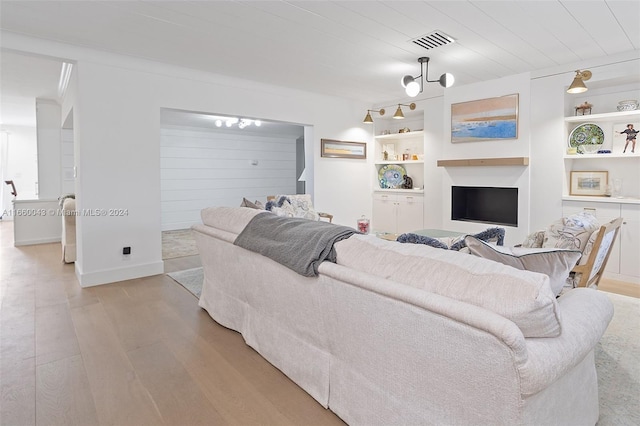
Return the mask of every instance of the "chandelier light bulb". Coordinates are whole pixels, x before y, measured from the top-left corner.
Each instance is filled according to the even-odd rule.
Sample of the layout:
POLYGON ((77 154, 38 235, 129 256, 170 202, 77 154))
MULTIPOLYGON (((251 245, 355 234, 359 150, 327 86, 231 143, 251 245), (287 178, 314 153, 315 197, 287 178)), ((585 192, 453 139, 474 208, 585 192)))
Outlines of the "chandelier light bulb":
POLYGON ((420 91, 420 85, 415 81, 409 82, 406 86, 405 90, 407 95, 411 97, 414 97, 418 95, 420 91))
POLYGON ((215 121, 215 125, 218 127, 221 127, 222 125, 222 121, 219 119, 215 121))
POLYGON ((413 77, 410 75, 406 75, 402 78, 401 82, 402 86, 406 88, 408 84, 415 81, 414 77, 413 77))
POLYGON ((261 125, 261 121, 259 120, 255 120, 254 122, 255 126, 260 127, 261 125))
POLYGON ((446 74, 442 74, 439 80, 439 82, 441 86, 446 88, 450 87, 454 84, 455 80, 455 78, 452 74, 448 73, 444 73, 446 74))

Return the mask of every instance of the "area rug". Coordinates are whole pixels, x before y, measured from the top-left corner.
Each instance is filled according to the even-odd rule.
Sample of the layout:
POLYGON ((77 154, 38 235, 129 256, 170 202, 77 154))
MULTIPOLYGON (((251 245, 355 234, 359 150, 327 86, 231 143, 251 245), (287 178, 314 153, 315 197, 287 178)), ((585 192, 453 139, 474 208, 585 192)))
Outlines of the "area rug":
POLYGON ((595 350, 596 369, 598 374, 600 407, 600 416, 597 426, 640 425, 640 299, 606 292, 614 306, 614 316, 609 326, 595 350))
POLYGON ((201 267, 189 269, 166 274, 181 285, 196 297, 199 298, 201 293, 203 281, 203 268, 201 267))
POLYGON ((183 229, 179 230, 162 231, 162 253, 163 259, 167 259, 190 256, 199 254, 197 248, 191 229, 183 229))
MULTIPOLYGON (((595 348, 595 359, 599 385, 600 415, 597 426, 623 426, 640 425, 640 299, 604 292, 608 296, 614 305, 614 317, 602 338, 595 348)), ((203 267, 167 274, 199 298, 203 281, 203 267)))

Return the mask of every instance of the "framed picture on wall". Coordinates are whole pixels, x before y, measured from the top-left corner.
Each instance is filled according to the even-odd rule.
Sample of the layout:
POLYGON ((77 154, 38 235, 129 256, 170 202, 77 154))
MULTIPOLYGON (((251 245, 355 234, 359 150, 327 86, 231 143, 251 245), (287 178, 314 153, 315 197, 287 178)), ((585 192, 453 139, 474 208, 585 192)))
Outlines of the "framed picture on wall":
POLYGON ((518 134, 518 110, 519 94, 513 94, 504 96, 451 104, 451 143, 512 139, 516 139, 518 134))
POLYGON ((597 196, 605 196, 608 183, 608 171, 571 171, 570 176, 570 195, 597 196))
POLYGON ((321 139, 321 157, 336 158, 366 159, 366 143, 362 142, 349 142, 326 139, 321 139))

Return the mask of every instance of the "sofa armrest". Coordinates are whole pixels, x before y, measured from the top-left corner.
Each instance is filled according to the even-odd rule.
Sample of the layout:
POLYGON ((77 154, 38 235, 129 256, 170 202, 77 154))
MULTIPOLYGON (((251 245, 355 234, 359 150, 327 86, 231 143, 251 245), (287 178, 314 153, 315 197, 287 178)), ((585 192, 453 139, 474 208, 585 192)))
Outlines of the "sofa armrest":
POLYGON ((528 360, 521 370, 521 374, 523 386, 522 392, 526 395, 531 395, 543 389, 556 380, 584 359, 595 347, 601 338, 613 316, 613 304, 604 293, 596 290, 584 288, 577 288, 566 293, 558 299, 559 308, 562 318, 562 332, 560 336, 552 338, 530 338, 526 339, 528 354, 528 360))
POLYGON ((237 234, 220 229, 210 226, 197 224, 192 226, 191 228, 194 233, 200 233, 204 235, 216 238, 233 244, 237 236, 237 234))

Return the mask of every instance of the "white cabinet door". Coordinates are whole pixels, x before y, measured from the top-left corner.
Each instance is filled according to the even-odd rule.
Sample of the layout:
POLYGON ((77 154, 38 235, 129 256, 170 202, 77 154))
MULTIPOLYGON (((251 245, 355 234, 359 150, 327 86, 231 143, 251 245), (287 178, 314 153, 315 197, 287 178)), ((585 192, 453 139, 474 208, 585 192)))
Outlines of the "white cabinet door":
POLYGON ((373 209, 372 228, 375 232, 404 233, 423 229, 423 194, 374 193, 373 198, 373 209))
POLYGON ((376 232, 381 232, 396 233, 396 196, 393 194, 374 194, 373 205, 372 230, 376 232))
POLYGON ((640 277, 640 262, 639 258, 640 248, 640 206, 636 205, 624 204, 621 208, 621 215, 623 218, 623 224, 621 227, 619 236, 620 244, 620 274, 625 276, 640 277))
POLYGON ((424 228, 423 223, 424 223, 423 218, 424 217, 423 210, 423 197, 421 196, 398 195, 397 226, 397 233, 413 232, 424 228))

